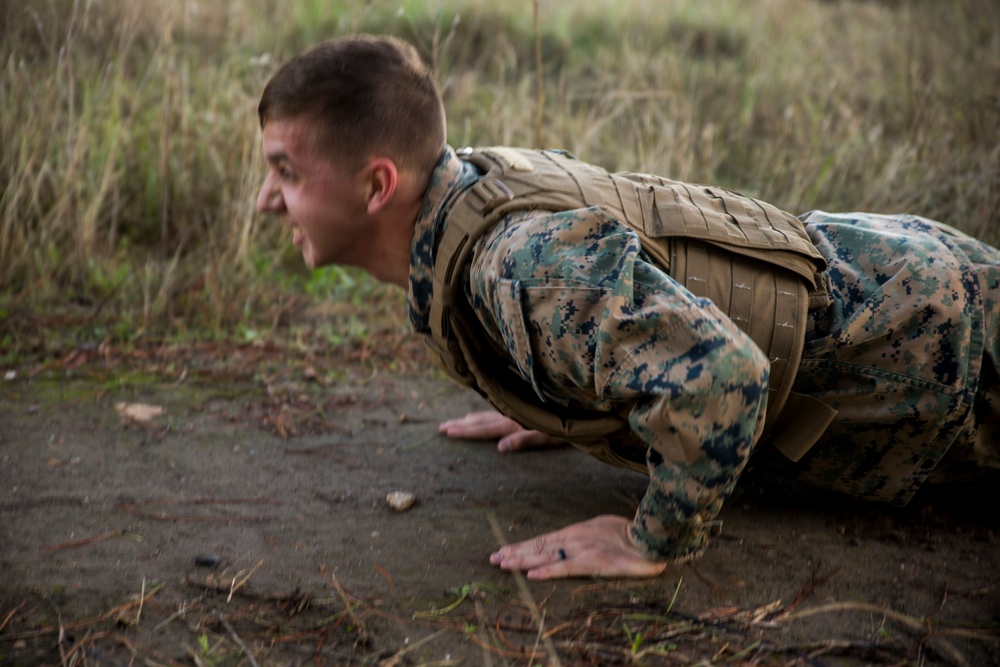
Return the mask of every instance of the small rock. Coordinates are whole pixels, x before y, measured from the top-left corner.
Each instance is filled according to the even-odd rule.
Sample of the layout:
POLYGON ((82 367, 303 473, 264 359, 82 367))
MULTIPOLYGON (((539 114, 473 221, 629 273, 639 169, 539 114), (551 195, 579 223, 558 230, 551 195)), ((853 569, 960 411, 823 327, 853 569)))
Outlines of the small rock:
POLYGON ((163 407, 140 403, 131 403, 119 402, 114 405, 116 411, 124 422, 133 422, 141 424, 149 422, 164 413, 163 407))
POLYGON ((397 511, 402 512, 411 508, 414 504, 416 500, 416 496, 413 493, 400 491, 396 491, 388 494, 386 498, 387 504, 397 511))

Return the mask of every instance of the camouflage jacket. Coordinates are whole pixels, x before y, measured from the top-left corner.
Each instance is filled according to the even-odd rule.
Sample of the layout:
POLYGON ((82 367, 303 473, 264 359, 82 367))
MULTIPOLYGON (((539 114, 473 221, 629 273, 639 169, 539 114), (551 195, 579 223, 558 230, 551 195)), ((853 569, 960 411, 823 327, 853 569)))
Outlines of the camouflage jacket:
MULTIPOLYGON (((757 347, 708 300, 696 298, 652 264, 633 233, 597 208, 556 212, 522 211, 505 217, 479 241, 470 264, 465 294, 484 330, 539 396, 554 408, 619 411, 627 404, 631 436, 640 442, 651 482, 631 526, 632 541, 652 560, 682 560, 700 552, 718 526, 716 516, 746 463, 759 433, 766 405, 768 361, 757 347)), ((796 390, 819 397, 842 411, 838 420, 795 470, 815 483, 866 497, 904 503, 957 437, 968 415, 983 348, 982 300, 968 280, 974 274, 967 259, 942 239, 951 233, 923 220, 815 214, 807 218, 811 239, 828 258, 836 303, 811 318, 796 390), (919 269, 929 257, 946 270, 929 277, 919 269), (887 363, 885 343, 896 357, 887 363), (936 293, 951 295, 944 306, 936 293), (927 236, 913 244, 916 230, 927 236), (953 323, 941 336, 941 322, 953 323), (854 443, 871 442, 863 452, 854 443)), ((447 227, 449 202, 480 175, 449 148, 435 171, 414 234, 408 307, 413 328, 427 336, 435 242, 447 227)))

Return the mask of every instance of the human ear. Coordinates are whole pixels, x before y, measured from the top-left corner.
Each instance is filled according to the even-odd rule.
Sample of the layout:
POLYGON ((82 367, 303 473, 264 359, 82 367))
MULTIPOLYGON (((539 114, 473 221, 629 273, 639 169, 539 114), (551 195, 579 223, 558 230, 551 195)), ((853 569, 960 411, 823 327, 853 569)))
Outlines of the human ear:
POLYGON ((363 171, 365 175, 367 212, 372 216, 385 208, 391 200, 399 181, 399 172, 397 167, 391 159, 384 157, 376 157, 369 161, 363 171))

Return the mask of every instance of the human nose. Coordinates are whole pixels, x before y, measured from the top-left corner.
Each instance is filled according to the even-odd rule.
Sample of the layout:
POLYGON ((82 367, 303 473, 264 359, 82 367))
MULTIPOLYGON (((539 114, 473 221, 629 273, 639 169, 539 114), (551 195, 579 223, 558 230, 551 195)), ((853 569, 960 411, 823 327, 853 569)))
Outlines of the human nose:
POLYGON ((269 172, 266 177, 262 185, 257 198, 256 207, 259 212, 264 213, 273 213, 280 212, 281 208, 281 194, 272 172, 269 172))

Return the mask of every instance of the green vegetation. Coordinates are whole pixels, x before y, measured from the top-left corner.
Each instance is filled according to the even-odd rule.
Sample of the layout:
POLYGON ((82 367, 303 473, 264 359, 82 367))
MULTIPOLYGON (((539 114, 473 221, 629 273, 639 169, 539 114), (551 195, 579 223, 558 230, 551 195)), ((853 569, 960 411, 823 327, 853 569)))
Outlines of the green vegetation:
POLYGON ((1000 211, 1000 5, 992 0, 961 0, 955 3, 794 0, 671 0, 604 0, 587 3, 539 2, 537 30, 532 2, 412 0, 362 2, 317 0, 119 1, 111 0, 0 0, 0 151, 0 367, 28 357, 45 358, 85 344, 131 345, 151 341, 292 339, 308 347, 356 344, 377 332, 406 330, 400 295, 355 272, 333 268, 309 276, 277 225, 252 210, 263 171, 255 109, 258 92, 279 62, 318 40, 354 31, 387 32, 413 40, 436 68, 449 110, 451 144, 558 146, 609 168, 656 172, 687 180, 718 183, 767 199, 787 209, 908 211, 936 218, 998 243, 1000 211), (538 121, 536 40, 541 47, 542 123, 538 121))

